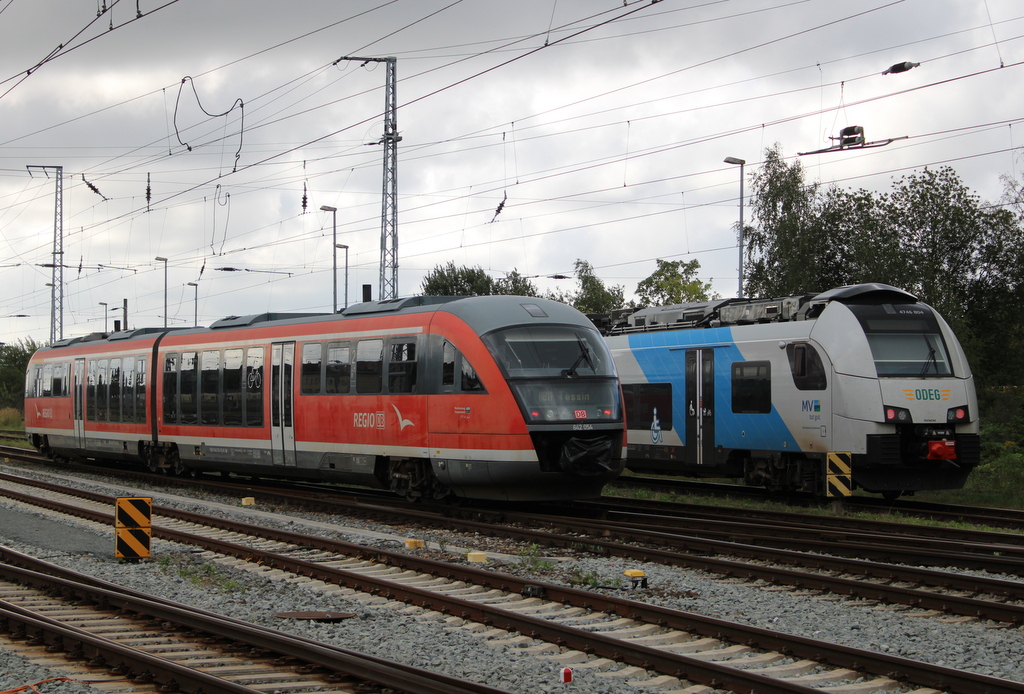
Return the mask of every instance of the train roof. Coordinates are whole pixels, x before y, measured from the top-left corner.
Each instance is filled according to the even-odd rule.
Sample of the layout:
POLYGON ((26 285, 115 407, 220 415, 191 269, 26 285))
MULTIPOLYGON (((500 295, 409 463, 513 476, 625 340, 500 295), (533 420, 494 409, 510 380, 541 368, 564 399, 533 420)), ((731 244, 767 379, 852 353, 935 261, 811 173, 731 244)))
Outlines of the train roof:
POLYGON ((815 319, 831 301, 850 304, 916 303, 917 297, 905 291, 882 283, 865 283, 838 287, 821 293, 796 295, 766 299, 748 298, 734 298, 642 308, 634 311, 621 311, 610 314, 592 314, 588 316, 605 335, 652 331, 745 325, 815 319))
POLYGON ((289 313, 271 312, 238 316, 230 316, 217 320, 207 328, 173 328, 147 327, 110 333, 96 333, 61 340, 41 349, 51 350, 94 343, 116 343, 130 340, 158 337, 167 333, 190 334, 208 334, 212 332, 239 329, 273 323, 278 325, 299 324, 345 318, 363 318, 379 315, 403 313, 419 313, 444 310, 463 319, 480 335, 499 328, 536 322, 539 318, 579 325, 584 323, 584 318, 576 309, 559 302, 531 297, 500 295, 470 297, 460 296, 418 296, 354 304, 337 314, 323 313, 289 313))

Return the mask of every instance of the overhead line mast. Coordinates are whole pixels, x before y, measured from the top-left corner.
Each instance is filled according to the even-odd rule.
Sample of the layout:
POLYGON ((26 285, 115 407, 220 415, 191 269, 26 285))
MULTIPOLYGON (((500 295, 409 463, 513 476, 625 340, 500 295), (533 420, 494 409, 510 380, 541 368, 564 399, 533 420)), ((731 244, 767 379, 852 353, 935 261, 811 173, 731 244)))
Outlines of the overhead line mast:
POLYGON ((51 300, 50 343, 63 339, 64 268, 63 233, 63 167, 52 165, 27 165, 27 169, 31 176, 34 170, 41 170, 49 177, 49 170, 55 171, 54 237, 53 246, 53 262, 47 265, 52 265, 51 300))
POLYGON ((345 56, 337 60, 343 60, 382 63, 386 63, 386 76, 384 122, 384 134, 376 144, 383 144, 383 170, 379 293, 380 300, 397 298, 398 241, 397 226, 398 177, 397 172, 398 165, 397 146, 401 139, 397 127, 396 68, 397 57, 378 58, 345 56))

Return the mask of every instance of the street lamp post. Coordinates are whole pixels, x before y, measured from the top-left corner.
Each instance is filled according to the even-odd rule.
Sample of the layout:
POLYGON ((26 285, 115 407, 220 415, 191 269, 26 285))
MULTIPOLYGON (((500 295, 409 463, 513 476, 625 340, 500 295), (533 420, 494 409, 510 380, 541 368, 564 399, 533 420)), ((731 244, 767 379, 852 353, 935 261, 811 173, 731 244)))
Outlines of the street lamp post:
POLYGON ((332 313, 337 313, 337 250, 338 246, 336 237, 337 233, 336 216, 337 208, 325 205, 319 209, 332 213, 333 221, 333 245, 332 249, 333 261, 332 277, 333 289, 332 313))
POLYGON ((349 246, 344 244, 335 244, 336 248, 341 248, 345 251, 344 296, 344 306, 347 310, 349 303, 348 287, 349 281, 349 246))
POLYGON ((737 298, 743 298, 743 280, 744 276, 743 263, 743 250, 744 246, 743 237, 744 232, 743 217, 744 191, 744 170, 745 160, 730 156, 724 159, 724 163, 740 166, 740 187, 739 210, 738 249, 738 287, 737 298))
POLYGON ((107 302, 99 302, 99 306, 100 305, 104 307, 104 333, 106 334, 108 331, 108 306, 107 302))
POLYGON ((157 256, 155 260, 163 262, 165 267, 164 288, 164 329, 168 326, 168 260, 166 257, 161 257, 157 256))
POLYGON ((198 284, 195 282, 188 282, 186 286, 190 286, 194 287, 195 292, 194 307, 194 327, 198 327, 198 284))

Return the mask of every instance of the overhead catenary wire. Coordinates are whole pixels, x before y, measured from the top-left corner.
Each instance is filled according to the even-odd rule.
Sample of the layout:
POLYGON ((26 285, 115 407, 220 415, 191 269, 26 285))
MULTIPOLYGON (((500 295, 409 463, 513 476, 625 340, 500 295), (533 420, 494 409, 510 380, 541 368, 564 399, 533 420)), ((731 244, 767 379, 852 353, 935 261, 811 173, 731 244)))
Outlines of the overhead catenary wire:
MULTIPOLYGON (((274 186, 274 178, 279 181, 284 179, 277 178, 276 174, 270 174, 270 180, 268 180, 268 186, 274 186)), ((564 170, 567 175, 572 173, 575 171, 584 170, 579 168, 574 169, 568 168, 564 170)), ((177 206, 179 203, 185 204, 189 203, 186 201, 183 200, 172 203, 177 206)), ((577 193, 581 195, 585 195, 589 192, 585 190, 581 190, 577 193)), ((637 181, 636 183, 639 185, 645 185, 648 181, 637 181)), ((482 191, 485 189, 481 186, 480 190, 482 191)), ((595 166, 599 166, 599 163, 595 163, 595 166)), ((630 157, 632 160, 632 153, 630 153, 630 157)), ((491 203, 491 207, 493 208, 493 203, 491 203)), ((93 228, 99 229, 99 226, 93 228)))

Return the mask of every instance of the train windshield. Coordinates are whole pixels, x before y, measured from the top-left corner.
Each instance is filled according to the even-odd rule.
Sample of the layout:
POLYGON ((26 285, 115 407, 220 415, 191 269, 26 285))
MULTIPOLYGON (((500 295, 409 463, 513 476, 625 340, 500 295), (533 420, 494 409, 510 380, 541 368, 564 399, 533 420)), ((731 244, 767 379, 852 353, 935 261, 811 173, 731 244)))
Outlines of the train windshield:
POLYGON ((614 376, 615 372, 610 353, 596 330, 575 326, 540 325, 512 328, 489 333, 484 339, 508 378, 564 377, 569 378, 593 376, 614 376))
POLYGON ((947 350, 934 314, 929 308, 918 304, 884 304, 880 305, 849 305, 850 309, 858 318, 866 334, 878 376, 951 376, 952 372, 947 350))
POLYGON ((594 329, 576 326, 538 325, 496 331, 485 336, 484 340, 509 380, 509 384, 528 421, 538 423, 568 423, 586 427, 598 422, 618 422, 622 416, 620 391, 612 358, 600 334, 594 329))

